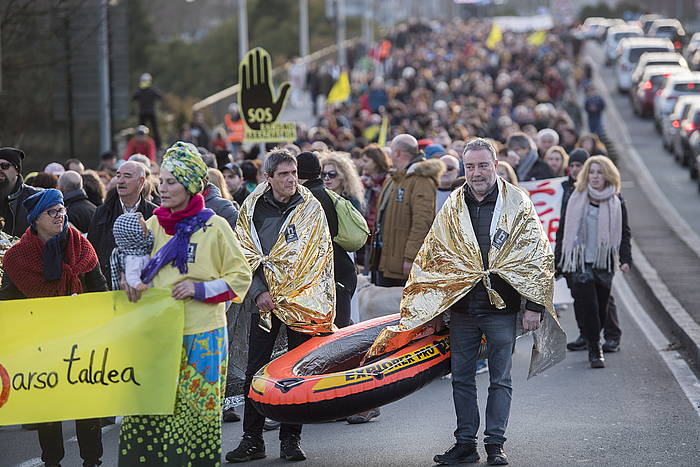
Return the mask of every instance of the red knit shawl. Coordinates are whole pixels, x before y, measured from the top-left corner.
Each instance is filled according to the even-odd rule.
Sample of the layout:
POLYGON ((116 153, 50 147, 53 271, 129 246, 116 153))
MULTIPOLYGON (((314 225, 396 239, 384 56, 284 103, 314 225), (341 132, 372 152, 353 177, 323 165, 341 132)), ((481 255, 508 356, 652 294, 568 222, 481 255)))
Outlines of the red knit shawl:
POLYGON ((59 279, 54 281, 47 281, 43 275, 43 267, 42 254, 44 242, 28 228, 19 241, 5 253, 3 263, 5 272, 17 288, 28 298, 63 296, 82 293, 83 289, 80 276, 94 269, 98 263, 98 259, 94 249, 88 240, 83 237, 78 230, 69 226, 68 228, 61 275, 59 279))

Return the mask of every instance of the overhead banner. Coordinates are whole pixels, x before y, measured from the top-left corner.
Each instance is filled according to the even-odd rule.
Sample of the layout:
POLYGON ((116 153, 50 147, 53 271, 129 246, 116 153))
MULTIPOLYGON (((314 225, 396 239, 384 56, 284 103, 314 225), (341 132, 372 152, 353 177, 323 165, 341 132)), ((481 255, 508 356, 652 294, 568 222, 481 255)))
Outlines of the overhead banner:
POLYGON ((556 240, 556 234, 560 221, 561 206, 563 191, 561 183, 568 177, 550 178, 549 179, 523 182, 518 183, 520 187, 528 191, 544 229, 553 248, 556 240))
POLYGON ((92 293, 73 296, 5 301, 0 302, 0 425, 5 425, 140 414, 173 414, 181 355, 184 314, 184 302, 172 299, 170 289, 148 289, 138 303, 130 303, 123 291, 92 293))
POLYGON ((240 63, 239 68, 239 84, 240 90, 238 94, 239 106, 245 125, 245 132, 244 141, 253 143, 276 142, 294 142, 297 138, 295 122, 277 122, 284 109, 289 91, 291 86, 289 82, 284 82, 275 96, 272 78, 272 71, 271 58, 268 52, 260 47, 256 47, 248 52, 240 63))

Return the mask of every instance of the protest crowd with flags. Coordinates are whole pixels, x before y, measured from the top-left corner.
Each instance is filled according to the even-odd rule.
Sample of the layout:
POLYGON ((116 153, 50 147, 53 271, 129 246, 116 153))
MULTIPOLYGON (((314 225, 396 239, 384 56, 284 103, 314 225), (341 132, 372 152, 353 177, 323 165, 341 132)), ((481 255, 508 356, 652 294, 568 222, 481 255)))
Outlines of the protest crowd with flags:
MULTIPOLYGON (((99 436, 90 436, 100 418, 127 415, 121 425, 120 461, 123 465, 217 465, 221 460, 221 411, 226 389, 227 360, 242 349, 228 347, 226 329, 238 313, 252 312, 260 326, 251 325, 245 389, 255 373, 271 359, 276 332, 286 327, 290 349, 308 340, 309 336, 325 335, 362 318, 350 305, 361 274, 378 287, 403 287, 442 205, 454 207, 452 192, 465 193, 473 163, 465 164, 465 148, 493 148, 502 193, 529 195, 552 251, 559 240, 568 259, 584 248, 564 234, 556 236, 565 203, 587 189, 588 176, 595 167, 615 170, 596 134, 587 133, 579 103, 580 86, 585 74, 567 30, 515 32, 483 19, 455 20, 446 24, 411 22, 399 26, 364 54, 354 54, 347 69, 331 63, 308 68, 303 85, 318 112, 314 126, 296 125, 296 140, 266 144, 246 144, 246 125, 250 125, 243 101, 234 102, 215 132, 198 120, 187 125, 168 147, 160 147, 149 135, 156 132, 141 126, 124 157, 105 154, 98 168, 85 170, 82 165, 51 163, 40 173, 22 173, 22 161, 33 156, 18 149, 0 148, 0 257, 5 253, 1 300, 13 300, 9 311, 28 335, 34 320, 27 315, 19 299, 32 299, 39 317, 46 314, 39 300, 53 300, 80 320, 80 310, 70 308, 73 294, 112 289, 94 303, 86 299, 81 308, 100 306, 109 312, 97 314, 73 332, 104 332, 82 341, 78 349, 85 376, 66 366, 67 342, 47 347, 45 376, 65 377, 86 393, 84 410, 72 414, 55 399, 56 414, 0 410, 0 423, 37 423, 45 465, 59 465, 63 447, 59 448, 60 430, 50 423, 71 417, 91 420, 78 430, 86 465, 98 465, 102 450, 99 436), (143 346, 172 364, 172 369, 152 367, 141 359, 129 359, 129 343, 142 338, 145 329, 124 318, 158 306, 180 318, 168 323, 169 344, 159 340, 143 346), (146 400, 142 403, 122 403, 102 412, 89 392, 101 380, 109 397, 146 400), (337 235, 347 227, 348 218, 369 231, 356 248, 345 248, 337 235), (31 276, 62 286, 28 286, 22 261, 32 261, 31 276), (149 391, 163 391, 175 410, 151 405, 149 391), (61 262, 62 255, 77 249, 96 261, 61 262), (147 256, 137 263, 136 238, 148 245, 147 256), (79 231, 75 219, 87 210, 90 221, 79 231), (103 344, 110 346, 110 352, 91 356, 89 352, 103 344), (120 330, 126 342, 110 337, 107 330, 120 330), (134 147, 156 147, 146 158, 134 147), (287 258, 312 258, 294 265, 287 258), (165 383, 177 371, 178 384, 165 383)), ((263 418, 248 401, 244 405, 245 436, 237 448, 225 455, 230 462, 246 461, 266 456, 262 441, 263 418)), ((611 183, 596 188, 602 205, 622 224, 611 225, 612 235, 622 232, 622 246, 613 248, 626 261, 624 217, 614 216, 620 210, 617 187, 611 183)), ((281 457, 302 461, 301 425, 282 424, 281 457)), ((588 340, 592 366, 605 366, 602 352, 592 343, 608 302, 601 298, 599 322, 580 322, 581 339, 588 340)), ((491 437, 489 463, 505 461, 501 437, 491 437)), ((365 423, 380 414, 379 408, 347 417, 350 423, 365 423)), ((0 406, 32 403, 15 389, 0 406)), ((556 265, 556 273, 571 276, 578 272, 574 264, 556 265)), ((596 286, 601 297, 609 294, 610 284, 604 277, 596 286)), ((162 325, 163 315, 155 312, 143 325, 162 325)), ((546 303, 532 303, 531 312, 547 313, 546 303)), ((594 264, 613 277, 606 259, 594 264)), ((609 349, 619 345, 619 334, 607 343, 609 349)), ((236 410, 229 410, 227 420, 238 420, 236 410)), ((286 96, 286 88, 280 94, 279 112, 286 96)), ((478 362, 479 371, 488 371, 485 361, 478 362)), ((55 332, 68 332, 56 321, 55 332)))

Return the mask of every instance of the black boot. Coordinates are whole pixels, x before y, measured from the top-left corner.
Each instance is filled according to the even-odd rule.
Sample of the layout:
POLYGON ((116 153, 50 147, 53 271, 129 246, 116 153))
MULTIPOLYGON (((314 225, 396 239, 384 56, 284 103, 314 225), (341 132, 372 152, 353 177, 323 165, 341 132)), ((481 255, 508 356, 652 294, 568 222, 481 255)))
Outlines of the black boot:
POLYGON ((618 352, 620 348, 620 341, 619 337, 618 339, 610 338, 612 339, 606 339, 605 342, 602 347, 603 351, 604 352, 609 353, 614 352, 618 352))
POLYGON ((585 339, 582 335, 578 335, 580 336, 574 341, 567 343, 567 349, 571 351, 576 351, 585 350, 587 346, 587 343, 585 339))
POLYGON ((486 444, 485 449, 487 453, 487 465, 508 465, 508 461, 507 456, 503 450, 503 445, 499 444, 486 444))
POLYGON ((435 463, 445 465, 451 465, 465 463, 473 463, 478 462, 480 458, 475 445, 463 443, 456 443, 443 454, 436 455, 433 459, 435 463))
POLYGON ((589 356, 589 360, 591 368, 605 368, 604 354, 599 341, 588 341, 589 356))
POLYGON ((262 436, 257 436, 244 434, 242 439, 238 447, 232 451, 228 452, 225 457, 228 462, 238 463, 245 462, 256 459, 261 459, 266 457, 264 441, 262 436))
POLYGON ((297 436, 290 435, 281 440, 280 451, 280 457, 288 461, 302 461, 306 459, 305 452, 301 449, 300 442, 300 438, 297 436))

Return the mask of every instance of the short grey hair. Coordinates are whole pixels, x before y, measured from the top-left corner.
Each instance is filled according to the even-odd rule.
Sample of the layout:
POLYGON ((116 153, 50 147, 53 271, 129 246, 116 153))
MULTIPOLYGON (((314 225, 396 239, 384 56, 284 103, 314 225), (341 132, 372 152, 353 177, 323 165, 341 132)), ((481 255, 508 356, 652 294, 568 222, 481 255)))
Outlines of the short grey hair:
POLYGON ((550 128, 544 128, 537 133, 537 142, 541 142, 543 138, 547 137, 551 137, 554 141, 554 145, 557 145, 559 142, 559 137, 558 133, 554 130, 550 128))
POLYGON ((150 167, 140 158, 134 156, 140 156, 146 159, 147 163, 149 161, 147 157, 143 155, 139 154, 133 154, 122 166, 129 163, 133 163, 136 168, 138 172, 137 177, 147 177, 151 175, 150 167))
POLYGON ((395 137, 392 141, 393 145, 399 150, 408 154, 414 156, 418 155, 419 147, 418 140, 417 142, 416 138, 409 134, 400 134, 395 137))
POLYGON ((497 154, 495 149, 493 145, 487 140, 483 138, 474 138, 467 143, 464 149, 462 157, 463 159, 469 151, 485 150, 489 151, 493 159, 496 160, 497 158, 497 154))
POLYGON ((297 165, 297 161, 296 156, 286 149, 280 148, 275 148, 267 154, 266 158, 263 164, 263 172, 272 177, 280 164, 284 163, 291 162, 297 165))
POLYGON ((83 181, 81 175, 75 171, 69 170, 60 175, 58 182, 58 184, 64 192, 68 192, 84 188, 83 187, 83 181))

